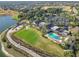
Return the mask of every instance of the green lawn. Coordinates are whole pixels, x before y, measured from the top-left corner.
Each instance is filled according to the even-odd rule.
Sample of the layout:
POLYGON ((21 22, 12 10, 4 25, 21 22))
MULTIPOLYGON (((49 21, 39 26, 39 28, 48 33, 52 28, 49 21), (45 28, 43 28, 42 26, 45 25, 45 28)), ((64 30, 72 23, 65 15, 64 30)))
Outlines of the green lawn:
POLYGON ((22 39, 26 42, 31 44, 35 44, 39 38, 39 36, 35 31, 30 28, 29 30, 24 30, 26 29, 21 30, 14 35, 22 39))

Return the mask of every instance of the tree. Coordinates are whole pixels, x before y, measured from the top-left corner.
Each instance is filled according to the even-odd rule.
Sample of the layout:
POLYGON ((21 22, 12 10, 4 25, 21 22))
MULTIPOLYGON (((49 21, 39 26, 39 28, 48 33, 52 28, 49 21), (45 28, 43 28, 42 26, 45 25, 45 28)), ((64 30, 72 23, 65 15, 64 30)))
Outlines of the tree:
POLYGON ((4 42, 6 42, 6 39, 4 38, 1 40, 4 42))
POLYGON ((70 22, 70 26, 75 27, 76 26, 75 22, 70 22))
POLYGON ((10 48, 8 49, 12 48, 11 44, 9 42, 7 45, 7 48, 10 48))
POLYGON ((65 51, 64 54, 65 57, 73 57, 73 51, 71 50, 69 51, 65 51))

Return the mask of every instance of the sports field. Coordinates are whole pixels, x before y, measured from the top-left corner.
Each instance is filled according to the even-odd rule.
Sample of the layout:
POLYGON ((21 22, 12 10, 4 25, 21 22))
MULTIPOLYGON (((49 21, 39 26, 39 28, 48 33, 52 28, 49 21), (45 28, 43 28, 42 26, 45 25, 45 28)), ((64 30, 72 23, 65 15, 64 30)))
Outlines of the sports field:
POLYGON ((24 30, 26 29, 21 30, 14 35, 17 36, 24 40, 26 42, 30 44, 35 44, 39 38, 39 35, 34 31, 30 28, 29 30, 24 30))
POLYGON ((28 43, 32 45, 45 51, 52 54, 53 56, 53 54, 59 56, 64 56, 64 50, 57 44, 53 42, 46 38, 42 37, 42 33, 39 31, 33 28, 31 28, 27 30, 23 29, 22 29, 14 34, 14 36, 20 39, 26 43, 28 43))

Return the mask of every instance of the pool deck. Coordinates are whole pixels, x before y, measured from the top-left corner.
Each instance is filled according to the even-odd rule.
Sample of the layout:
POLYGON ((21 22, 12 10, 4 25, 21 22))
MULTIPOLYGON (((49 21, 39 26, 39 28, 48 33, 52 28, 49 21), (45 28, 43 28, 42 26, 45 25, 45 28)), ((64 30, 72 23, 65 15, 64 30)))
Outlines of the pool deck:
POLYGON ((62 42, 62 40, 55 40, 54 38, 50 38, 48 34, 44 35, 49 39, 59 44, 63 43, 62 42))

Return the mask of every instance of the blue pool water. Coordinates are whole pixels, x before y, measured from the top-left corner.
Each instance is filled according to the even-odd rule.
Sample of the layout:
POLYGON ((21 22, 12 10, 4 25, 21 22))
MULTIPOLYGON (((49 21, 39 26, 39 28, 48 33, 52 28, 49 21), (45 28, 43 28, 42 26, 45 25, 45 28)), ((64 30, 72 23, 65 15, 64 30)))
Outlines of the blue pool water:
POLYGON ((60 36, 56 35, 58 34, 53 33, 49 33, 48 36, 53 39, 56 40, 60 40, 60 36))

